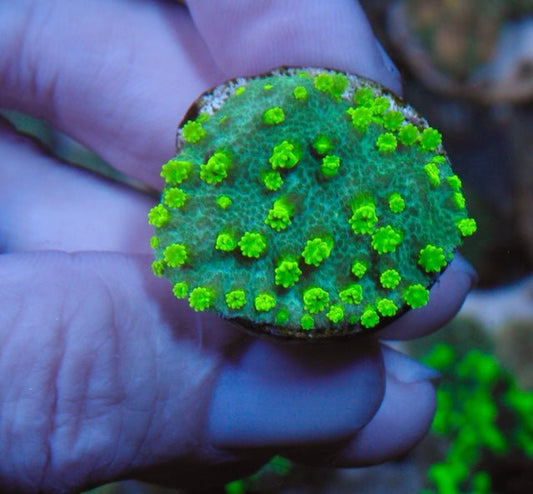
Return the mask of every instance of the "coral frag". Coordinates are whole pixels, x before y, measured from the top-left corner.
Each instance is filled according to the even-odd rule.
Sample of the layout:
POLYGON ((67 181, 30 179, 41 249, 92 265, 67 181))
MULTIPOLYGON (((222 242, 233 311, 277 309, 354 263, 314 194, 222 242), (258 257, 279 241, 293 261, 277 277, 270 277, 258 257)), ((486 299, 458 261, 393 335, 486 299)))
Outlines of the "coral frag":
POLYGON ((476 222, 467 216, 461 181, 453 172, 442 147, 440 134, 411 108, 377 84, 357 76, 321 69, 282 69, 260 77, 232 80, 198 99, 178 133, 178 154, 163 165, 161 175, 166 183, 161 202, 149 212, 149 222, 157 230, 151 244, 155 251, 154 274, 170 279, 176 298, 186 299, 194 311, 213 310, 228 318, 244 320, 249 328, 287 338, 322 338, 352 334, 382 326, 408 308, 423 307, 428 301, 429 287, 451 259, 462 238, 475 232, 476 222))

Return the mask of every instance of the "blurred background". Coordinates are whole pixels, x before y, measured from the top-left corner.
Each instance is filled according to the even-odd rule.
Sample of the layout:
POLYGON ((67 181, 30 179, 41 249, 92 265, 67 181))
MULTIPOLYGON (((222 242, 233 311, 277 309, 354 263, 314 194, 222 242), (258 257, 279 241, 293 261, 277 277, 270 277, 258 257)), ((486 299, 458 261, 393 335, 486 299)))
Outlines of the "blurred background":
MULTIPOLYGON (((402 74, 405 98, 441 132, 455 171, 462 178, 470 213, 478 222, 479 232, 463 246, 462 252, 477 269, 480 281, 453 322, 434 336, 405 345, 401 348, 442 371, 443 378, 438 397, 438 411, 430 434, 413 452, 393 462, 368 468, 346 470, 300 466, 278 456, 254 476, 211 489, 169 490, 131 481, 112 484, 89 491, 93 494, 217 494, 269 493, 446 494, 528 494, 533 490, 533 0, 361 0, 376 34, 402 74)), ((13 112, 3 112, 21 130, 37 136, 52 152, 77 166, 85 167, 136 187, 141 186, 116 172, 94 154, 44 123, 13 112)))

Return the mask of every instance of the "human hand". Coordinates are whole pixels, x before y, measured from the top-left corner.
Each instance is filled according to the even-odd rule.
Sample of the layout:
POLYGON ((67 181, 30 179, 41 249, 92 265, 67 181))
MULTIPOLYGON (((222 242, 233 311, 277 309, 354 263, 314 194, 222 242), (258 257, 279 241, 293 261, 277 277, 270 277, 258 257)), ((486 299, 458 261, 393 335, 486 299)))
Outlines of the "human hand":
MULTIPOLYGON (((172 295, 167 283, 151 275, 146 214, 154 200, 138 192, 62 164, 5 124, 0 129, 0 345, 0 490, 15 492, 69 492, 121 478, 135 477, 176 485, 223 482, 251 472, 275 452, 310 463, 354 466, 378 462, 405 452, 425 434, 434 410, 433 372, 370 338, 318 346, 289 345, 248 337, 214 315, 194 313, 172 295)), ((398 75, 382 55, 358 5, 351 0, 297 2, 293 1, 188 1, 190 11, 175 3, 152 0, 21 0, 15 4, 0 0, 0 105, 40 116, 95 151, 119 170, 151 186, 160 187, 159 165, 174 154, 175 127, 199 93, 229 78, 263 72, 281 65, 334 67, 366 76, 400 92, 398 75)), ((380 337, 403 340, 433 331, 456 313, 473 280, 470 268, 460 258, 449 267, 432 290, 430 305, 403 316, 380 333, 380 337)))

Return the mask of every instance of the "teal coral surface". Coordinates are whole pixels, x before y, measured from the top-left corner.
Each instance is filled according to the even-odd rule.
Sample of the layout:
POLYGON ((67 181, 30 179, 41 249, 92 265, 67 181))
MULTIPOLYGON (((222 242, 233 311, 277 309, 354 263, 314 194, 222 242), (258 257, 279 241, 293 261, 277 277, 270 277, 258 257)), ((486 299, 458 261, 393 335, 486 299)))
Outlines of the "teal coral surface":
POLYGON ((239 319, 261 332, 292 338, 314 338, 342 336, 380 327, 407 309, 421 307, 428 301, 428 289, 452 258, 463 237, 475 233, 475 221, 468 217, 459 179, 453 172, 441 144, 441 135, 405 103, 374 82, 352 75, 321 69, 281 69, 265 76, 230 81, 201 97, 191 109, 178 134, 178 154, 163 165, 161 175, 167 183, 160 203, 149 212, 149 221, 156 229, 151 244, 155 252, 154 273, 170 280, 178 297, 186 299, 194 310, 212 310, 225 317, 239 319))

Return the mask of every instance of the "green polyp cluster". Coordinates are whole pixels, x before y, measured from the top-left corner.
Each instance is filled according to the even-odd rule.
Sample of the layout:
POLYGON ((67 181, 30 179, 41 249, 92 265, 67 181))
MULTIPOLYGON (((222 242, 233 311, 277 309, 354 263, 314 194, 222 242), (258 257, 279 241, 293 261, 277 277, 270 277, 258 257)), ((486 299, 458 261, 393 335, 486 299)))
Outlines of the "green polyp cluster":
POLYGON ((436 369, 444 376, 437 392, 437 409, 431 428, 432 433, 439 438, 439 458, 427 469, 428 487, 419 494, 472 493, 482 494, 529 491, 531 464, 533 456, 533 392, 521 388, 515 377, 494 355, 475 349, 464 352, 455 345, 439 343, 424 358, 425 363, 436 369))
POLYGON ((148 221, 156 230, 151 245, 155 252, 154 274, 170 279, 175 297, 187 300, 194 311, 212 310, 226 317, 249 321, 249 328, 287 338, 315 339, 347 335, 380 327, 407 309, 423 307, 429 301, 429 288, 450 261, 457 246, 476 230, 476 221, 468 217, 461 181, 453 172, 442 148, 441 135, 412 109, 377 84, 352 75, 319 69, 286 69, 260 77, 231 81, 199 99, 190 115, 197 114, 183 124, 178 135, 178 154, 162 166, 161 175, 166 184, 160 203, 148 213, 148 221))

